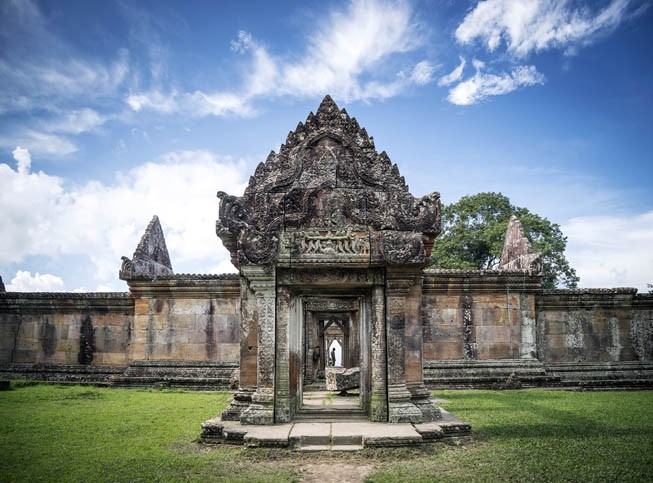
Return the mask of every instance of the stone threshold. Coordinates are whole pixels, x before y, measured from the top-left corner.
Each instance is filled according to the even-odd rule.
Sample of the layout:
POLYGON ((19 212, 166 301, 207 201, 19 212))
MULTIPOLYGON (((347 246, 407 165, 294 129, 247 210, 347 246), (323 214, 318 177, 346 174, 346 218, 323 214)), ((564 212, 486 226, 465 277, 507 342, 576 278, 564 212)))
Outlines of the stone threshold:
POLYGON ((443 418, 434 422, 415 424, 374 423, 366 421, 312 422, 305 421, 265 426, 242 425, 236 421, 222 421, 217 417, 202 423, 202 433, 199 442, 209 444, 228 444, 243 445, 249 448, 285 448, 298 451, 356 451, 364 448, 417 446, 426 443, 432 443, 452 438, 471 435, 471 428, 470 424, 441 409, 443 418))

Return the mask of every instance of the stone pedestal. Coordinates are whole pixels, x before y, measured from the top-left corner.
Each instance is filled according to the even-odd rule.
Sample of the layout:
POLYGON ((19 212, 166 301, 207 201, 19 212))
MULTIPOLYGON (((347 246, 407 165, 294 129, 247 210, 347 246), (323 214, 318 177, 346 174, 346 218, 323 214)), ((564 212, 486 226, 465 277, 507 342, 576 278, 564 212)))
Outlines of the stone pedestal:
POLYGON ((248 425, 269 425, 274 424, 274 395, 270 392, 257 391, 252 396, 252 403, 241 413, 240 420, 241 424, 248 425))
POLYGON ((420 411, 422 415, 422 422, 428 422, 435 421, 441 419, 441 411, 430 398, 430 392, 426 387, 423 382, 417 382, 415 383, 407 383, 407 387, 411 395, 411 403, 415 405, 420 411))
POLYGON ((226 421, 240 421, 241 413, 252 404, 252 397, 256 390, 256 387, 241 387, 234 395, 232 402, 229 405, 221 414, 221 420, 226 421))

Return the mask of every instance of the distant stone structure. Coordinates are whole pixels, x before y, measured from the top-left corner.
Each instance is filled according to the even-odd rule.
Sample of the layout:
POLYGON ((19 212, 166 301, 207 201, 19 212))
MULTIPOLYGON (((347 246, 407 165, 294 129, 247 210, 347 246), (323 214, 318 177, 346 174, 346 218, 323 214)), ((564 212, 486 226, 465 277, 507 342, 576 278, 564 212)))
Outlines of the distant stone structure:
POLYGON ((586 388, 653 387, 653 296, 630 288, 546 290, 541 287, 541 257, 534 252, 517 218, 510 221, 499 270, 426 270, 440 228, 440 204, 437 192, 417 199, 411 195, 397 167, 348 113, 328 98, 288 135, 286 142, 257 167, 242 197, 221 193, 217 234, 229 251, 239 274, 209 275, 174 274, 158 217, 153 217, 131 259, 124 257, 119 275, 128 285, 129 293, 6 293, 0 281, 0 377, 100 383, 129 387, 163 386, 202 389, 238 387, 234 399, 221 418, 248 424, 271 424, 307 417, 302 408, 302 392, 324 383, 328 350, 334 340, 341 346, 343 371, 359 367, 360 414, 372 421, 415 422, 437 420, 441 410, 431 402, 429 389, 446 388, 538 386, 586 388))
POLYGON ((506 233, 502 255, 498 269, 504 271, 525 271, 540 274, 542 270, 542 255, 533 251, 530 241, 524 234, 522 224, 514 214, 510 219, 506 233))
POLYGON ((147 227, 131 259, 124 256, 122 258, 123 263, 119 273, 119 278, 123 280, 127 280, 139 278, 157 278, 161 276, 168 276, 173 275, 173 271, 163 233, 158 217, 155 215, 147 227))

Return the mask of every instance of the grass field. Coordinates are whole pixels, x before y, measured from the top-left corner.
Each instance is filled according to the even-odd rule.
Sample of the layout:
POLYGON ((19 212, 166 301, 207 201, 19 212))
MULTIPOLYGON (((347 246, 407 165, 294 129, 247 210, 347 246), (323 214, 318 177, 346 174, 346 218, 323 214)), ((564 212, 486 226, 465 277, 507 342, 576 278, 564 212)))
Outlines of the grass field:
POLYGON ((367 481, 649 481, 653 481, 653 392, 604 392, 586 393, 534 390, 512 391, 447 391, 436 394, 446 400, 442 406, 473 424, 475 436, 461 445, 436 444, 417 449, 367 450, 354 454, 299 454, 284 450, 251 450, 228 446, 207 447, 194 443, 200 432, 199 423, 219 413, 230 400, 230 393, 208 393, 132 390, 34 385, 0 393, 0 481, 299 481, 301 467, 312 464, 372 464, 376 470, 368 475, 367 481))

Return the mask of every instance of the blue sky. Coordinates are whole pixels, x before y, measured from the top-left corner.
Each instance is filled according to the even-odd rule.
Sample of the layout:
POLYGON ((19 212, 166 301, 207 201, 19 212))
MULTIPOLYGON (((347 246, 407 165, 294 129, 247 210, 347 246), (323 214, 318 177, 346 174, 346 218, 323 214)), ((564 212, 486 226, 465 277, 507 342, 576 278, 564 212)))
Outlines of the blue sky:
POLYGON ((585 287, 634 286, 644 291, 653 280, 653 93, 653 12, 650 1, 620 0, 357 1, 325 2, 101 1, 0 1, 0 273, 9 290, 126 290, 126 285, 117 278, 121 255, 130 256, 153 214, 160 217, 176 273, 217 273, 234 270, 214 232, 218 190, 239 195, 256 165, 283 142, 286 136, 328 94, 360 122, 399 167, 415 196, 438 190, 445 204, 481 191, 500 191, 515 203, 559 223, 568 238, 567 255, 585 287))

